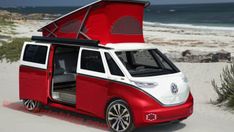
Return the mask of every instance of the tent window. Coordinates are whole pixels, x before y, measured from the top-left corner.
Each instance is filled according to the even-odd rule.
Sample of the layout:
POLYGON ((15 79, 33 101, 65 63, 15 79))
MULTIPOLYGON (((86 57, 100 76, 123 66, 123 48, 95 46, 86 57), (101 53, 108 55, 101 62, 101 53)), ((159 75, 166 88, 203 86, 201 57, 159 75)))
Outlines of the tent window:
MULTIPOLYGON (((67 23, 62 27, 60 31, 64 33, 74 33, 78 32, 82 23, 80 20, 75 20, 71 21, 67 23)), ((84 26, 83 31, 85 33, 87 31, 85 27, 84 26)))
POLYGON ((111 33, 114 34, 118 34, 133 35, 139 35, 143 34, 142 28, 140 22, 135 18, 131 16, 125 16, 120 18, 113 24, 111 33))

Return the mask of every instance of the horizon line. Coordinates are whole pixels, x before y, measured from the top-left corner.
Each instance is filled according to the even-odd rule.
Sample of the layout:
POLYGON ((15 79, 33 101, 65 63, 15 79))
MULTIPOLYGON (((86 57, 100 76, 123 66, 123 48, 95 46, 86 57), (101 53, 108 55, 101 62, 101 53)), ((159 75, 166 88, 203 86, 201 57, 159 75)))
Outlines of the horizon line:
MULTIPOLYGON (((180 3, 176 4, 178 3, 164 4, 151 4, 151 6, 163 6, 178 5, 199 5, 204 4, 202 5, 213 4, 230 4, 228 3, 234 4, 234 2, 220 2, 214 3, 208 2, 206 3, 180 3)), ((35 6, 31 5, 33 6, 5 6, 1 7, 0 5, 0 8, 29 8, 33 7, 31 8, 44 7, 81 7, 86 5, 76 5, 78 6, 70 5, 66 5, 62 6, 64 5, 59 6, 47 5, 35 6)))

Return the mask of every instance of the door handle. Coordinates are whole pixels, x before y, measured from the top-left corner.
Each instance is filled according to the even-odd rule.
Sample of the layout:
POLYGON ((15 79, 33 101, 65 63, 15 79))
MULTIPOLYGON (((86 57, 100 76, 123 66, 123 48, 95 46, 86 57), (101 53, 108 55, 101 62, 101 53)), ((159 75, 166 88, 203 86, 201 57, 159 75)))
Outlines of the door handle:
POLYGON ((122 78, 113 77, 109 77, 110 80, 120 81, 124 81, 126 79, 124 78, 120 77, 122 78))

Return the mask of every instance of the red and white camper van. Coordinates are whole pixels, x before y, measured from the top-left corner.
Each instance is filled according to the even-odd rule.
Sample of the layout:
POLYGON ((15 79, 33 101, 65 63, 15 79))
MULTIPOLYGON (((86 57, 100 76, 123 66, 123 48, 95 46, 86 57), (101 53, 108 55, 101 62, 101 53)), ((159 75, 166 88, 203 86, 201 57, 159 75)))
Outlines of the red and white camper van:
POLYGON ((25 42, 22 50, 21 61, 19 76, 19 95, 21 100, 23 100, 25 108, 30 111, 34 112, 39 110, 41 105, 46 105, 76 112, 100 118, 105 119, 111 130, 117 132, 125 132, 132 131, 135 127, 139 127, 167 122, 184 120, 193 113, 193 98, 186 78, 174 64, 163 54, 158 50, 156 45, 145 44, 142 29, 144 8, 150 4, 144 1, 112 0, 99 0, 59 18, 40 29, 43 35, 40 37, 36 36, 32 37, 32 42, 25 42))

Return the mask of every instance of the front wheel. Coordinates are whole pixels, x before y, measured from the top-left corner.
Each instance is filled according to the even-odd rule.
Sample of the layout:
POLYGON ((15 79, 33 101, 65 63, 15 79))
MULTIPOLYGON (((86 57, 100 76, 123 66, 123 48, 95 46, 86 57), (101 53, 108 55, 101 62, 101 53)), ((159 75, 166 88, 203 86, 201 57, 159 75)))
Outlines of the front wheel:
POLYGON ((125 102, 121 100, 115 100, 117 101, 113 101, 108 107, 106 113, 106 121, 109 128, 114 132, 130 132, 134 130, 134 126, 131 113, 129 108, 126 102, 125 102))
POLYGON ((31 112, 39 112, 41 108, 41 103, 37 101, 31 100, 26 99, 28 100, 23 100, 23 102, 25 109, 31 112))

